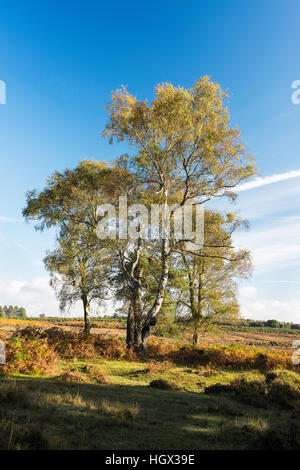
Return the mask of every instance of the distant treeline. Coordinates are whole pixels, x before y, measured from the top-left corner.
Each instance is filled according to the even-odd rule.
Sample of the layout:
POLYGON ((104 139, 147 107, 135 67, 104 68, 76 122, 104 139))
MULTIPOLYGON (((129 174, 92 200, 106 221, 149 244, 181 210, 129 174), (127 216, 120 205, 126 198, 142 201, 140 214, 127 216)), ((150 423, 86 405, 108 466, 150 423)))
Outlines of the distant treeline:
MULTIPOLYGON (((60 316, 45 316, 47 315, 43 313, 38 316, 31 316, 26 318, 31 321, 35 321, 46 320, 47 322, 60 323, 67 322, 78 321, 82 322, 83 321, 82 317, 76 317, 68 316, 64 317, 60 316)), ((91 320, 94 322, 98 322, 121 321, 126 323, 126 318, 124 315, 112 314, 114 315, 95 316, 91 316, 91 320)))
MULTIPOLYGON (((276 329, 292 333, 296 333, 296 330, 300 330, 300 323, 285 322, 281 322, 275 319, 265 320, 239 319, 241 320, 236 320, 224 322, 220 321, 214 324, 222 329, 236 331, 243 331, 249 328, 262 329, 266 331, 269 329, 275 330, 276 329)), ((32 317, 34 316, 27 317, 25 308, 9 306, 4 305, 2 308, 0 305, 0 317, 13 318, 17 318, 22 319, 26 318, 31 321, 44 320, 51 323, 61 323, 73 321, 78 321, 82 322, 82 317, 65 317, 47 316, 43 313, 38 316, 32 317)), ((91 319, 94 322, 109 323, 114 321, 126 323, 126 318, 123 313, 119 314, 115 313, 112 315, 96 316, 92 316, 91 319)), ((174 320, 176 325, 184 327, 188 326, 190 322, 190 318, 180 317, 174 320)))
POLYGON ((278 321, 278 320, 273 319, 271 320, 261 321, 247 320, 249 326, 252 327, 267 327, 271 328, 296 329, 300 329, 300 324, 295 323, 283 322, 278 321))
MULTIPOLYGON (((250 328, 266 328, 290 330, 300 330, 300 323, 285 322, 281 322, 275 319, 265 320, 239 319, 241 320, 236 320, 224 322, 220 321, 214 323, 220 327, 239 328, 245 327, 250 328)), ((47 316, 44 314, 40 314, 39 317, 29 317, 28 320, 46 320, 49 322, 82 321, 82 317, 65 317, 47 316)), ((121 314, 114 313, 113 315, 96 316, 92 316, 91 319, 94 322, 106 322, 115 321, 126 322, 126 317, 121 314)), ((180 317, 175 319, 175 323, 186 325, 190 324, 190 318, 180 317)))
POLYGON ((24 319, 27 318, 26 309, 23 307, 9 305, 8 307, 7 305, 1 306, 0 304, 0 318, 20 319, 24 319))
POLYGON ((300 330, 300 324, 291 322, 281 322, 277 320, 273 319, 262 321, 264 320, 256 320, 249 319, 245 320, 242 320, 230 322, 219 323, 219 326, 227 330, 236 331, 245 331, 249 329, 254 329, 258 331, 269 332, 267 331, 273 332, 277 331, 285 332, 290 334, 297 333, 297 330, 300 330))

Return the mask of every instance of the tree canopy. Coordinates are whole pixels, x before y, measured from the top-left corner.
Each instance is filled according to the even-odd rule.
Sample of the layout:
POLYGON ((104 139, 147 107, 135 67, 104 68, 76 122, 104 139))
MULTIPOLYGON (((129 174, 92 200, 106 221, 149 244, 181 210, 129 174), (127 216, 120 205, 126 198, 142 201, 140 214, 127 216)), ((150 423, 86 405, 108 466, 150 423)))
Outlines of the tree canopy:
MULTIPOLYGON (((26 220, 35 222, 37 231, 54 226, 58 228, 57 248, 46 255, 45 264, 51 275, 51 283, 55 287, 62 309, 80 299, 83 304, 86 331, 90 328, 88 318, 90 302, 102 299, 109 291, 114 299, 122 301, 128 310, 127 342, 138 350, 144 350, 152 328, 167 305, 185 306, 191 310, 193 319, 238 312, 235 279, 250 273, 250 259, 248 251, 234 249, 231 235, 244 224, 233 214, 221 214, 210 210, 205 213, 205 239, 202 247, 192 251, 185 247, 186 235, 175 239, 170 232, 161 233, 155 240, 145 239, 140 232, 130 238, 98 239, 96 229, 104 214, 98 211, 98 206, 111 204, 116 207, 121 196, 126 195, 130 203, 136 204, 137 213, 142 204, 149 208, 152 203, 170 207, 170 219, 174 224, 176 208, 192 204, 199 207, 215 198, 226 197, 232 200, 236 198, 235 187, 256 173, 253 159, 242 143, 240 131, 231 125, 227 103, 228 96, 217 83, 212 82, 208 77, 202 77, 189 90, 164 82, 155 88, 153 102, 139 100, 123 87, 113 92, 111 102, 107 105, 108 120, 102 135, 111 141, 126 142, 133 154, 120 156, 111 166, 104 162, 84 160, 76 168, 54 173, 48 180, 43 191, 28 191, 23 214, 26 220), (176 298, 181 286, 175 285, 180 277, 183 287, 181 304, 176 298), (198 292, 198 301, 195 296, 195 288, 198 292)), ((116 224, 120 227, 122 216, 116 209, 116 224)), ((132 223, 132 214, 127 214, 126 222, 132 223)), ((158 228, 162 229, 162 223, 158 220, 158 228)))

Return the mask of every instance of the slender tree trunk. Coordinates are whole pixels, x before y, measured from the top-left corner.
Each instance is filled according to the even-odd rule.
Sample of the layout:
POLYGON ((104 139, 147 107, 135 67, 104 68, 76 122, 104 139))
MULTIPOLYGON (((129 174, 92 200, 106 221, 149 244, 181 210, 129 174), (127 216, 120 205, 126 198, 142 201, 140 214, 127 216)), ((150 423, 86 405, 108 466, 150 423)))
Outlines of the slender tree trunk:
POLYGON ((135 351, 139 352, 142 351, 143 351, 142 342, 142 330, 140 325, 136 325, 135 331, 134 334, 134 339, 135 351))
POLYGON ((161 308, 163 303, 168 282, 170 266, 169 240, 164 238, 162 246, 162 268, 158 291, 153 305, 149 312, 142 328, 141 344, 139 348, 142 352, 146 350, 147 342, 151 332, 152 327, 156 324, 156 318, 161 308))
POLYGON ((134 317, 134 348, 137 352, 142 350, 141 346, 142 340, 142 311, 140 279, 139 278, 139 282, 136 283, 135 286, 133 294, 134 317))
POLYGON ((194 330, 192 342, 193 346, 197 346, 198 344, 199 329, 197 313, 197 308, 196 303, 195 292, 194 281, 191 269, 189 267, 185 257, 183 256, 184 261, 188 276, 189 282, 189 289, 190 305, 192 317, 193 325, 194 323, 194 330))
POLYGON ((193 346, 197 346, 198 344, 199 334, 199 330, 198 325, 195 325, 194 327, 193 340, 192 342, 193 346))
POLYGON ((199 333, 202 317, 202 296, 203 280, 202 278, 204 271, 203 263, 201 259, 199 260, 198 261, 198 267, 199 271, 198 276, 198 290, 197 303, 195 300, 192 306, 192 316, 194 319, 194 326, 193 345, 196 346, 198 345, 199 333))
POLYGON ((129 272, 124 265, 124 270, 128 278, 130 288, 130 305, 127 320, 127 348, 134 347, 134 351, 139 351, 142 338, 142 282, 143 270, 139 264, 142 247, 142 239, 139 238, 134 260, 129 272))
POLYGON ((82 296, 84 311, 84 332, 89 335, 91 326, 90 325, 90 316, 89 318, 90 312, 90 305, 86 295, 85 294, 82 296))
POLYGON ((140 346, 142 339, 142 314, 141 297, 140 286, 139 282, 135 282, 134 287, 132 286, 131 300, 128 312, 127 321, 127 331, 126 342, 128 348, 134 347, 135 351, 140 351, 140 346))
POLYGON ((134 334, 135 326, 134 309, 132 303, 130 303, 127 320, 127 334, 126 338, 127 348, 131 348, 134 344, 134 334))

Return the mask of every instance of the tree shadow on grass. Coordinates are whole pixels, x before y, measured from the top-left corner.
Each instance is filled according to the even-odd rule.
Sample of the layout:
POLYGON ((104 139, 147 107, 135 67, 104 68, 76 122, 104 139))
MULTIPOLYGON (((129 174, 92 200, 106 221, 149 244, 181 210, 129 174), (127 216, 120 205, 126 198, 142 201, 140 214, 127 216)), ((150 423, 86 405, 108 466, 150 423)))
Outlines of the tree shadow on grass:
POLYGON ((218 411, 208 411, 211 398, 203 394, 190 392, 157 390, 146 386, 102 385, 87 383, 65 383, 55 378, 1 376, 0 381, 0 429, 2 433, 0 444, 1 448, 21 448, 34 449, 39 448, 62 449, 105 449, 109 450, 126 449, 212 449, 216 447, 216 435, 220 418, 218 411))

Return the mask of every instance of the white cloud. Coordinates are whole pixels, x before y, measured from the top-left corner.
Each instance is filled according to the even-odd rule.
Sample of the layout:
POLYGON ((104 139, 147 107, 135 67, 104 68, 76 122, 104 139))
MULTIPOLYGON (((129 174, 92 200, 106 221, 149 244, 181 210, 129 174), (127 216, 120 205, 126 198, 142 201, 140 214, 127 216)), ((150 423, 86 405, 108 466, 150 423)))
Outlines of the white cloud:
POLYGON ((16 305, 25 307, 29 315, 38 315, 42 313, 45 313, 49 315, 57 315, 59 312, 58 304, 53 290, 50 286, 48 277, 38 277, 30 281, 21 281, 17 280, 7 281, 0 281, 0 304, 16 305))
POLYGON ((300 323, 300 303, 299 290, 294 292, 294 294, 284 300, 281 297, 281 293, 280 289, 276 291, 272 294, 272 298, 269 297, 270 292, 265 292, 263 288, 259 289, 251 285, 240 288, 239 294, 239 301, 241 309, 241 313, 244 318, 248 318, 260 320, 276 319, 280 321, 289 322, 300 323))
POLYGON ((253 286, 248 286, 240 288, 240 295, 242 298, 251 299, 256 297, 257 295, 257 289, 253 286))
POLYGON ((4 216, 0 216, 0 222, 21 222, 21 220, 20 219, 12 218, 4 216))
POLYGON ((241 301, 241 312, 244 318, 249 318, 259 320, 277 319, 277 320, 285 322, 289 322, 300 323, 300 299, 295 298, 291 298, 287 301, 283 301, 276 299, 272 300, 266 299, 257 299, 253 301, 249 301, 249 299, 245 299, 241 301))
POLYGON ((296 170, 292 170, 292 171, 280 174, 275 174, 271 176, 264 177, 260 177, 256 178, 252 181, 245 183, 239 184, 241 185, 236 186, 235 191, 239 192, 248 190, 275 183, 298 177, 300 177, 300 169, 296 170))
MULTIPOLYGON (((234 238, 236 245, 240 247, 245 247, 251 250, 253 258, 253 262, 256 274, 264 272, 269 272, 290 266, 300 265, 300 218, 290 218, 286 218, 280 221, 268 219, 264 224, 263 228, 259 230, 255 229, 248 232, 241 232, 235 235, 234 238)), ((289 279, 293 281, 295 279, 289 279)))
POLYGON ((16 247, 22 250, 27 251, 25 245, 20 242, 19 241, 7 236, 5 236, 1 231, 0 234, 0 244, 4 246, 5 247, 16 247))
POLYGON ((294 280, 262 280, 256 279, 256 282, 264 283, 269 284, 278 284, 276 283, 283 284, 299 284, 300 282, 300 281, 294 280))
MULTIPOLYGON (((25 306, 28 316, 37 316, 43 313, 49 316, 60 316, 59 304, 55 296, 54 290, 49 284, 49 279, 46 275, 45 277, 36 277, 30 281, 20 280, 4 281, 0 279, 0 305, 25 306)), ((95 304, 91 306, 91 315, 96 314, 113 314, 117 307, 110 301, 108 300, 100 307, 95 304)), ((72 316, 81 317, 83 314, 81 302, 78 302, 72 306, 69 311, 65 312, 62 316, 72 316)))

